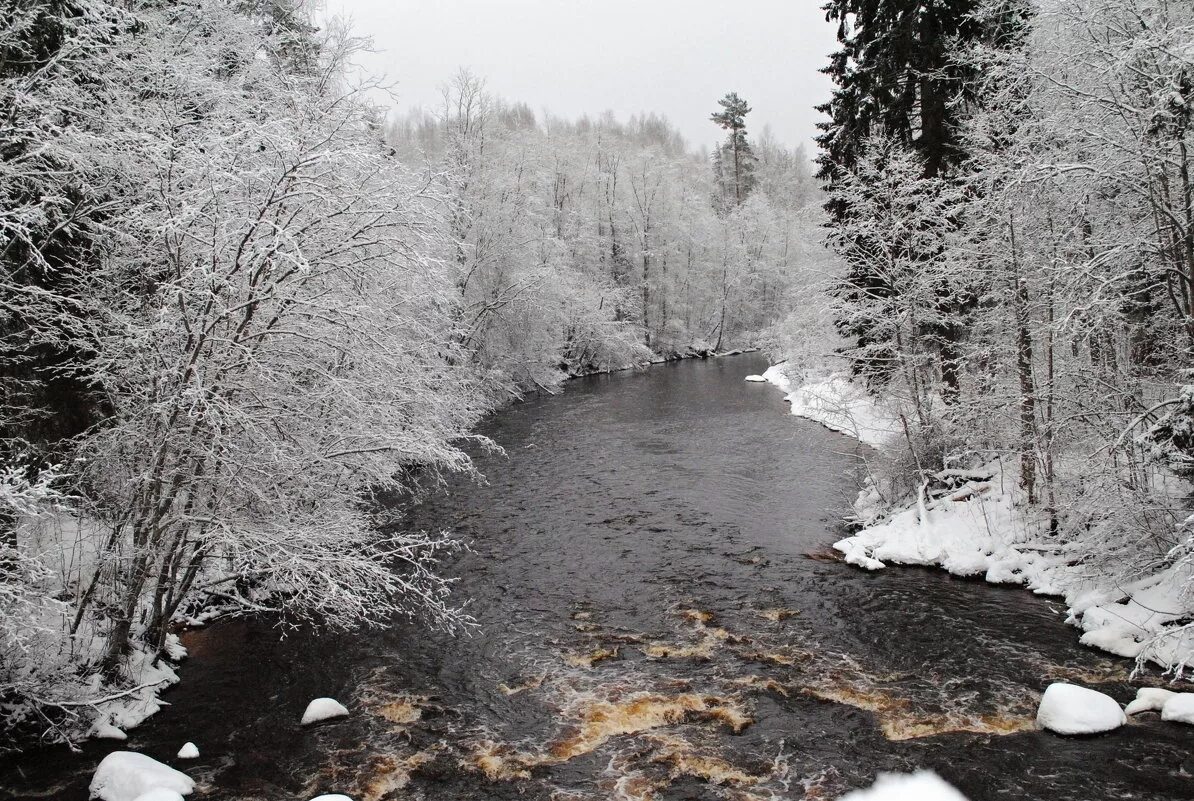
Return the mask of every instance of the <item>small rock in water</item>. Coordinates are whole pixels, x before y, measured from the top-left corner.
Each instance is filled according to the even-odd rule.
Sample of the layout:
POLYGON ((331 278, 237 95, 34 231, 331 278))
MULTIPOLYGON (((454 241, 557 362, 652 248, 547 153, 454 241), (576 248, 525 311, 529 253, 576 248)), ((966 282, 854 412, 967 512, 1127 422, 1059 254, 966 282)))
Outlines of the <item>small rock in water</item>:
POLYGON ((1161 712, 1161 720, 1176 722, 1194 725, 1194 693, 1176 693, 1165 702, 1161 712))
POLYGON ((856 790, 841 797, 840 801, 968 801, 962 794, 931 771, 923 770, 912 774, 880 774, 870 788, 856 790))
POLYGON ((338 794, 329 794, 327 795, 320 795, 310 800, 312 801, 354 801, 349 796, 338 794))
POLYGON ((350 712, 341 704, 332 698, 316 698, 309 703, 301 719, 301 725, 306 725, 328 719, 347 716, 350 712))
POLYGON ((1050 685, 1046 690, 1039 706, 1036 721, 1041 727, 1059 734, 1072 735, 1101 733, 1115 729, 1126 723, 1126 714, 1115 699, 1103 693, 1075 685, 1058 682, 1050 685))
POLYGON ((108 722, 103 722, 94 724, 91 730, 90 736, 99 739, 127 740, 127 734, 120 728, 108 722))
POLYGON ((750 382, 766 382, 766 378, 761 375, 754 374, 745 376, 745 381, 750 382))
POLYGON ((200 753, 196 745, 192 742, 187 742, 182 747, 177 754, 177 758, 182 759, 192 759, 200 757, 200 753))
POLYGON ((1125 709, 1126 714, 1132 715, 1147 711, 1161 711, 1166 702, 1178 693, 1160 688, 1140 688, 1137 692, 1135 699, 1125 709))

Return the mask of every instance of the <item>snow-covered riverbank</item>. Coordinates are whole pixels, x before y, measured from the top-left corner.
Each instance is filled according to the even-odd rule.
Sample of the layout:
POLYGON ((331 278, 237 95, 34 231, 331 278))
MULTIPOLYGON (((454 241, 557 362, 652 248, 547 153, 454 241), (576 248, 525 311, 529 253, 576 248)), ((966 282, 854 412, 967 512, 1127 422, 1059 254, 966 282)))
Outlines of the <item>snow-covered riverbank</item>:
MULTIPOLYGON (((1081 643, 1116 655, 1146 661, 1179 675, 1194 664, 1194 606, 1188 589, 1194 584, 1194 567, 1181 560, 1129 582, 1118 581, 1091 567, 1076 549, 1047 537, 1047 520, 1016 502, 1017 475, 997 460, 968 476, 936 476, 940 479, 954 479, 957 490, 931 499, 923 495, 913 504, 878 514, 876 492, 864 488, 854 506, 864 529, 833 544, 849 563, 871 571, 893 564, 938 567, 961 577, 980 577, 991 583, 1023 585, 1035 593, 1062 597, 1067 605, 1067 622, 1081 630, 1081 643)), ((773 365, 761 377, 784 392, 794 415, 805 417, 878 448, 900 436, 900 416, 839 373, 801 383, 788 376, 781 365, 773 365)))

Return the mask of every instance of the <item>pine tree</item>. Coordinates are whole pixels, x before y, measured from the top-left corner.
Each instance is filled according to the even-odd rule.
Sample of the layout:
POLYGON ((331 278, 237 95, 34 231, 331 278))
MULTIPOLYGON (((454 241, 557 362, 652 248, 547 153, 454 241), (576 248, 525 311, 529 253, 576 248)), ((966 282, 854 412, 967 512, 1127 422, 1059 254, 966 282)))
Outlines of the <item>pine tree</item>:
POLYGON ((714 169, 721 196, 721 208, 741 205, 755 186, 755 157, 746 136, 745 117, 751 110, 746 101, 738 96, 736 92, 729 92, 718 103, 723 109, 711 115, 711 121, 729 132, 726 141, 718 147, 714 157, 714 169))

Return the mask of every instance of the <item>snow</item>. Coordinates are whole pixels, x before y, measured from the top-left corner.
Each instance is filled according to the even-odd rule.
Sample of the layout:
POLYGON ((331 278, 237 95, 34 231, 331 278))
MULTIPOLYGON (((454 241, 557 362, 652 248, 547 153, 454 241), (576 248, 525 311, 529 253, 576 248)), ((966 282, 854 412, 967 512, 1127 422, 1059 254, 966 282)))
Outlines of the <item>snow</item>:
POLYGON ((1194 564, 1182 561, 1133 582, 1118 582, 1113 578, 1095 579, 1066 546, 1048 538, 1046 522, 1016 504, 1012 492, 1019 478, 993 462, 982 469, 951 478, 967 481, 962 488, 948 496, 932 500, 920 499, 914 505, 883 515, 872 488, 861 490, 854 510, 865 526, 861 531, 834 544, 847 563, 869 570, 883 569, 888 563, 940 567, 957 576, 980 577, 991 583, 1023 584, 1036 593, 1063 596, 1067 605, 1067 622, 1082 629, 1080 643, 1121 656, 1153 662, 1165 669, 1194 662, 1194 629, 1178 626, 1189 614, 1184 587, 1194 585, 1194 564))
MULTIPOLYGON (((146 647, 133 647, 122 670, 127 680, 134 683, 135 689, 130 692, 118 692, 114 698, 96 704, 97 715, 88 733, 92 738, 126 739, 126 731, 135 727, 162 708, 162 704, 158 698, 159 693, 179 680, 173 666, 164 660, 155 659, 156 654, 146 647)), ((171 658, 182 658, 186 652, 175 634, 167 636, 166 649, 171 658)), ((94 690, 100 691, 98 684, 94 690)))
POLYGON ((187 742, 182 747, 177 754, 177 758, 182 759, 192 759, 200 757, 200 753, 196 745, 192 742, 187 742))
POLYGON ((1058 682, 1048 686, 1041 700, 1036 720, 1041 727, 1062 735, 1096 734, 1112 730, 1125 724, 1127 720, 1126 714, 1115 699, 1101 692, 1071 684, 1058 682))
POLYGON ((107 722, 100 721, 93 725, 91 732, 91 737, 98 739, 127 740, 127 734, 121 729, 107 722))
POLYGON ((155 788, 136 797, 135 801, 184 801, 183 796, 178 792, 161 788, 155 788))
POLYGON ((880 774, 872 787, 853 791, 841 797, 838 801, 967 801, 962 794, 930 771, 923 770, 910 774, 880 774))
POLYGON ((750 382, 766 382, 767 380, 764 376, 755 374, 745 376, 745 381, 750 382))
MULTIPOLYGON (((89 786, 90 797, 108 801, 144 801, 143 796, 152 790, 159 789, 185 795, 194 791, 195 783, 190 777, 141 753, 125 751, 117 751, 107 755, 99 764, 89 786)), ((152 801, 165 801, 165 799, 152 799, 152 801)))
POLYGON ((1147 711, 1160 711, 1168 700, 1177 694, 1176 692, 1159 688, 1146 688, 1138 689, 1135 699, 1126 706, 1125 714, 1132 715, 1147 711))
POLYGON ((334 699, 324 697, 312 700, 308 705, 301 719, 301 725, 306 725, 328 719, 346 716, 349 714, 348 709, 334 699))
POLYGON ((902 429, 899 414, 855 384, 843 373, 833 373, 827 376, 795 381, 786 373, 784 364, 777 364, 768 368, 760 377, 776 386, 786 394, 785 398, 791 405, 791 414, 815 421, 830 429, 844 433, 874 447, 881 446, 898 436, 902 429))
POLYGON ((1194 725, 1194 693, 1177 693, 1165 702, 1161 710, 1161 719, 1165 721, 1177 722, 1194 725))
POLYGON ((327 795, 320 795, 310 800, 312 801, 354 801, 349 796, 338 794, 329 794, 327 795))

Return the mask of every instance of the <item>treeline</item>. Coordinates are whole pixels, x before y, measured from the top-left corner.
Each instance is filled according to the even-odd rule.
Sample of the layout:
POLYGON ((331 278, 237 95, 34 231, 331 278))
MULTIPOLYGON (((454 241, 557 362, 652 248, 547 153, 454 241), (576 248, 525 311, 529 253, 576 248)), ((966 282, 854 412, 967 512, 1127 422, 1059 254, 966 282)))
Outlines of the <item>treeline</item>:
POLYGON ((1090 568, 1091 577, 1135 578, 1194 558, 1190 479, 1194 471, 1194 187, 1190 180, 1194 92, 1194 6, 1165 0, 987 0, 931 4, 912 0, 830 0, 826 14, 839 25, 840 50, 827 70, 837 83, 822 136, 821 175, 828 185, 832 243, 845 263, 845 276, 831 289, 835 320, 846 343, 840 354, 877 394, 901 399, 905 433, 882 477, 883 490, 893 504, 914 493, 941 468, 974 466, 1000 457, 1018 473, 1020 500, 1049 537, 1090 568))
POLYGON ((133 725, 156 708, 153 693, 174 678, 163 658, 178 653, 171 622, 217 606, 345 627, 411 615, 450 630, 469 625, 435 566, 458 546, 447 533, 407 531, 374 498, 433 487, 445 471, 471 471, 463 446, 480 416, 526 389, 553 388, 567 375, 634 365, 650 358, 749 343, 780 314, 810 185, 804 158, 762 137, 750 152, 741 111, 734 120, 739 183, 732 201, 709 159, 689 151, 668 124, 651 116, 630 122, 537 120, 524 107, 486 97, 476 79, 464 75, 448 88, 442 113, 391 122, 368 100, 378 87, 346 78, 357 43, 344 29, 317 30, 293 6, 276 0, 208 0, 144 4, 93 0, 17 0, 0 19, 0 501, 0 716, 5 731, 24 730, 53 740, 133 725))
POLYGON ((561 375, 606 370, 654 355, 666 358, 751 344, 783 314, 797 271, 811 263, 806 252, 816 237, 816 185, 803 150, 788 151, 766 132, 752 145, 745 136, 745 103, 735 109, 733 129, 711 159, 689 148, 676 130, 656 115, 637 116, 622 124, 610 115, 573 121, 535 115, 527 106, 491 96, 480 79, 465 71, 444 88, 441 108, 419 111, 389 121, 385 136, 403 162, 421 164, 446 197, 453 249, 450 258, 462 304, 460 326, 465 345, 500 385, 518 390, 555 385, 561 375), (737 177, 722 168, 724 150, 727 162, 738 155, 737 177))

